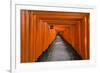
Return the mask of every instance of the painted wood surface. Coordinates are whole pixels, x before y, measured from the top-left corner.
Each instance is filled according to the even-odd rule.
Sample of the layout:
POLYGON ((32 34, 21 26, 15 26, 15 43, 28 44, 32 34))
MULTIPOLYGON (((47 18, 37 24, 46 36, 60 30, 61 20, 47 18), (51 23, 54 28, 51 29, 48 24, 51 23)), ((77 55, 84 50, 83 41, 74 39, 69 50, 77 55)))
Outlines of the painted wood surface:
POLYGON ((25 10, 21 10, 21 63, 31 62, 35 62, 38 59, 41 54, 47 50, 49 46, 54 40, 57 34, 59 33, 65 41, 72 45, 73 47, 82 58, 82 59, 86 60, 84 59, 89 59, 89 47, 90 49, 89 44, 89 14, 87 13, 71 12, 57 12, 43 11, 39 11, 25 10))

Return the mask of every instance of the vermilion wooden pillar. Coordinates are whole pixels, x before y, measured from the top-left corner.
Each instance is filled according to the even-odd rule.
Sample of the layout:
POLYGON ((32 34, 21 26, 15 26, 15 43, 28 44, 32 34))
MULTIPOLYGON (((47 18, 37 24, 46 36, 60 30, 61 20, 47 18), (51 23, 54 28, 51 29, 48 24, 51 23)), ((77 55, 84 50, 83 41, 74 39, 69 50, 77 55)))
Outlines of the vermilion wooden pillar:
POLYGON ((25 10, 21 10, 21 62, 29 62, 29 56, 28 52, 29 54, 29 48, 28 50, 29 46, 29 24, 30 26, 29 21, 29 11, 25 10))

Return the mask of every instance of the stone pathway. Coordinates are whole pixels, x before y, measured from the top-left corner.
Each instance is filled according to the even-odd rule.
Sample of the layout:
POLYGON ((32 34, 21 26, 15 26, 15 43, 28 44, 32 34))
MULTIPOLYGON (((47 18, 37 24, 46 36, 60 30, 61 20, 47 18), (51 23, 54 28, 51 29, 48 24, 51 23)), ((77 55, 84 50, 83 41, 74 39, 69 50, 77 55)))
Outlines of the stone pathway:
POLYGON ((74 60, 81 60, 81 58, 73 49, 73 48, 63 41, 63 39, 58 35, 57 35, 55 40, 44 54, 45 54, 47 55, 41 56, 41 59, 37 62, 46 61, 61 61, 74 60), (44 59, 43 60, 43 58, 44 58, 44 59))

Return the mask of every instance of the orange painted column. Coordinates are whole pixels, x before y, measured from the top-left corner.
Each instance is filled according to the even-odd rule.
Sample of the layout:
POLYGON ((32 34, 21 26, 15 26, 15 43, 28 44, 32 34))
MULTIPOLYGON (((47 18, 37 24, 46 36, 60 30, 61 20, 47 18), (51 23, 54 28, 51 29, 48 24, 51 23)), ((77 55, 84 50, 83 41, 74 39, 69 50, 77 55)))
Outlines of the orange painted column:
POLYGON ((89 59, 89 24, 88 17, 86 15, 83 20, 84 26, 84 38, 83 42, 84 48, 84 59, 89 59))
POLYGON ((30 61, 29 60, 28 54, 28 50, 29 44, 28 45, 29 39, 29 35, 28 37, 29 31, 28 32, 29 28, 29 12, 25 10, 21 10, 21 62, 24 62, 22 63, 30 61))
POLYGON ((30 36, 29 34, 30 38, 30 40, 29 38, 30 42, 29 45, 30 43, 29 48, 29 56, 30 62, 31 62, 35 61, 36 57, 35 59, 36 49, 35 50, 36 46, 36 30, 37 32, 36 26, 36 22, 37 18, 35 14, 31 11, 30 14, 30 27, 29 32, 30 30, 30 36))
POLYGON ((72 35, 73 29, 72 31, 70 26, 66 27, 66 28, 63 32, 62 36, 65 40, 66 41, 71 44, 73 45, 72 42, 73 40, 72 39, 73 33, 72 35))

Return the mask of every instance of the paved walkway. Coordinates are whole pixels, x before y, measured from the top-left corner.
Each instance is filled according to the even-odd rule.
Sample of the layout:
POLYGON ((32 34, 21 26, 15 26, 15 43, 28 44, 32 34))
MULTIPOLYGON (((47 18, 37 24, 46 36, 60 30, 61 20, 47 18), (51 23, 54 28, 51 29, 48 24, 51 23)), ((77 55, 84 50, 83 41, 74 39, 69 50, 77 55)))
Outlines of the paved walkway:
POLYGON ((39 58, 38 62, 45 61, 61 61, 74 60, 81 60, 80 56, 73 50, 73 48, 63 41, 63 39, 58 35, 55 40, 50 46, 46 52, 39 58))

